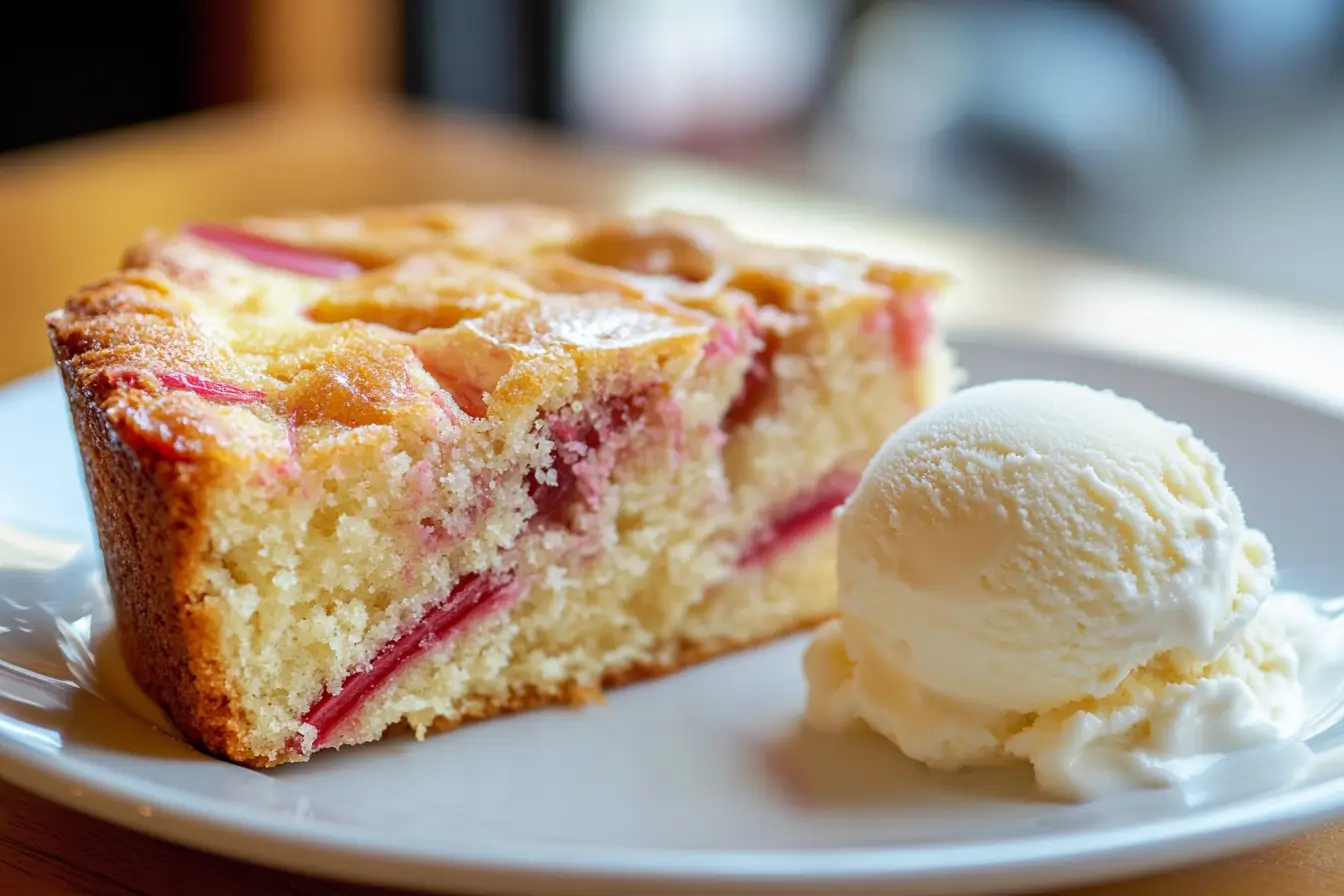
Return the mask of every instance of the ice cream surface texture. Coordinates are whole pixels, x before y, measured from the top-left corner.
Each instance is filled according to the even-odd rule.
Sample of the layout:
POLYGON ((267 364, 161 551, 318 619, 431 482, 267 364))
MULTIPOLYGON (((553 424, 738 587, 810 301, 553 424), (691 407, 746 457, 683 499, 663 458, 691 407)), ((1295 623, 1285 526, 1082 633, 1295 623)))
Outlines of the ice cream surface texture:
POLYGON ((1240 749, 1292 736, 1304 721, 1300 670, 1307 632, 1300 604, 1272 597, 1275 564, 1267 538, 1248 526, 1218 456, 1185 426, 1164 420, 1136 402, 1071 383, 1022 380, 970 388, 913 419, 887 441, 840 514, 838 567, 841 617, 821 630, 805 656, 809 723, 834 730, 864 721, 914 758, 941 769, 1028 759, 1044 789, 1065 798, 1086 798, 1126 787, 1163 785, 1178 779, 1189 757, 1240 749))

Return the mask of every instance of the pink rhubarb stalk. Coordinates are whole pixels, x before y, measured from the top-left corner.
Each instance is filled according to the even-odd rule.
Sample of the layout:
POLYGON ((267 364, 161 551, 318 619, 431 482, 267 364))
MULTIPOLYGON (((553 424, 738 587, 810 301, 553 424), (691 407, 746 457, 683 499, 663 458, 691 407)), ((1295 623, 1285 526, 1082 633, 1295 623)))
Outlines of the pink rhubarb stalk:
POLYGON ((535 519, 546 524, 559 522, 566 509, 580 497, 591 510, 597 507, 609 470, 603 470, 596 460, 598 451, 611 440, 623 440, 635 419, 647 411, 648 398, 641 395, 610 397, 597 404, 591 416, 572 419, 557 417, 548 421, 548 431, 555 444, 552 468, 554 482, 543 481, 543 471, 534 471, 528 479, 529 494, 536 506, 535 519))
POLYGON ((188 235, 226 250, 256 264, 313 277, 332 279, 346 279, 360 275, 363 271, 362 266, 351 260, 327 253, 283 243, 230 227, 206 222, 190 224, 184 230, 188 235))
POLYGON ((931 295, 926 292, 892 302, 892 347, 902 364, 908 368, 916 367, 922 360, 933 329, 931 295))
POLYGON ((455 635, 477 618, 502 608, 517 597, 519 586, 512 574, 468 574, 462 578, 447 597, 430 608, 412 625, 384 645, 366 667, 346 677, 336 692, 326 691, 309 709, 301 721, 317 730, 313 749, 328 745, 346 721, 357 714, 366 701, 389 682, 395 674, 416 658, 455 635))
POLYGON ((791 499, 770 513, 768 521, 747 539, 738 558, 739 568, 748 569, 762 567, 816 533, 829 524, 836 509, 840 507, 858 485, 859 477, 852 473, 837 471, 826 475, 815 488, 791 499))
POLYGON ((189 391, 209 400, 227 404, 245 404, 265 401, 267 397, 264 393, 201 377, 194 374, 177 372, 164 372, 157 375, 160 383, 170 390, 189 391))
POLYGON ((777 348, 774 342, 767 341, 763 330, 756 319, 750 317, 747 321, 748 338, 744 340, 745 345, 754 348, 741 386, 725 415, 724 424, 727 429, 750 421, 762 407, 770 396, 774 379, 773 364, 777 348))

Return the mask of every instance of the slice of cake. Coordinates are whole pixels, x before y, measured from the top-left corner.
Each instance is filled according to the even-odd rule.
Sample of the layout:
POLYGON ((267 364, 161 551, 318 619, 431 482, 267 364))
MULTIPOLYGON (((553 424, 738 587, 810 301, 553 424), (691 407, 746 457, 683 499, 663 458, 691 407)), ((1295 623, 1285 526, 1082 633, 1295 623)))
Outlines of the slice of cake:
POLYGON ((47 321, 73 415, 126 659, 134 676, 190 739, 214 754, 257 767, 304 759, 323 748, 377 740, 396 725, 424 732, 530 707, 597 700, 603 687, 645 678, 820 622, 834 613, 832 515, 885 435, 949 388, 954 368, 928 311, 942 277, 843 254, 754 246, 706 220, 676 216, 597 220, 545 208, 437 206, 190 226, 172 236, 153 236, 127 254, 122 270, 78 293, 47 321))

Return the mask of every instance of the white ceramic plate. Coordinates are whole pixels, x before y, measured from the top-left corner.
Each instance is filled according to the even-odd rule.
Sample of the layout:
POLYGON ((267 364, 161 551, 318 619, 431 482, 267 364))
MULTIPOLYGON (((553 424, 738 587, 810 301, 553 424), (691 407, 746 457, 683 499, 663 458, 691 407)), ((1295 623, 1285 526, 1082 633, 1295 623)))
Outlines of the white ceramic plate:
MULTIPOLYGON (((618 691, 605 706, 527 714, 416 742, 400 737, 265 774, 200 756, 154 724, 155 714, 119 673, 74 450, 56 380, 48 374, 0 393, 0 775, 49 798, 146 833, 240 858, 331 877, 450 891, 662 890, 725 889, 959 893, 1071 884, 1155 870, 1248 848, 1344 815, 1344 769, 1330 761, 1304 773, 1268 754, 1254 775, 1213 772, 1181 791, 1143 792, 1086 805, 1052 804, 1034 793, 1024 769, 942 775, 914 766, 877 738, 827 738, 799 733, 801 637, 714 662, 668 679, 618 691)), ((1223 455, 1250 519, 1273 539, 1287 587, 1323 595, 1344 594, 1344 563, 1335 522, 1344 503, 1344 419, 1327 410, 1209 380, 1050 347, 985 338, 960 341, 964 363, 976 381, 1018 376, 1070 378, 1137 397, 1164 415, 1188 421, 1223 455)), ((1344 742, 1344 725, 1309 740, 1318 753, 1344 742)))

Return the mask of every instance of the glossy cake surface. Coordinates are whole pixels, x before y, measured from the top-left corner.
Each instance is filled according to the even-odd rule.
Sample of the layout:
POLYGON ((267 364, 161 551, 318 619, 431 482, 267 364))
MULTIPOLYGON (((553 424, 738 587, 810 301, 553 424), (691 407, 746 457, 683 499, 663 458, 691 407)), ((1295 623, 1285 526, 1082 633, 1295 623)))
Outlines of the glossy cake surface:
POLYGON ((943 277, 838 253, 757 246, 706 220, 677 215, 600 219, 541 207, 440 205, 190 226, 172 235, 153 235, 127 253, 121 270, 75 295, 47 321, 67 389, 128 665, 187 737, 218 755, 257 766, 304 759, 320 748, 376 740, 395 725, 423 732, 533 706, 594 700, 604 686, 639 679, 819 622, 834 612, 830 517, 886 434, 951 387, 954 367, 929 314, 943 277))

